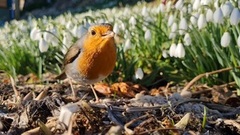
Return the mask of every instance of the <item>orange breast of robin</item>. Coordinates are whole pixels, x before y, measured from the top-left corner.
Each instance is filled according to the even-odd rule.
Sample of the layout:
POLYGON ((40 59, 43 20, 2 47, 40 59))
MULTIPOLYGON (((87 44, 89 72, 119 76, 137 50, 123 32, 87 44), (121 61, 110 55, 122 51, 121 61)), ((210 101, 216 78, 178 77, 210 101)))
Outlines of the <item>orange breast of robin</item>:
POLYGON ((94 80, 99 78, 101 76, 107 77, 113 70, 115 66, 116 58, 116 49, 115 45, 114 40, 113 38, 109 39, 104 39, 92 42, 86 42, 86 45, 84 46, 82 51, 84 51, 80 54, 80 58, 78 60, 78 69, 81 75, 82 76, 86 79, 90 80, 94 80))

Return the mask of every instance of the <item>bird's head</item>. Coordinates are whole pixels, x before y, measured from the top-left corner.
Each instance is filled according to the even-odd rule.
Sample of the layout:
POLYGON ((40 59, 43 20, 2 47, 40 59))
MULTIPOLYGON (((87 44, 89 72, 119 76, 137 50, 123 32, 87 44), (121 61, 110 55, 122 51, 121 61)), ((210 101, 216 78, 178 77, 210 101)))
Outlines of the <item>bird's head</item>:
POLYGON ((113 32, 113 28, 111 24, 105 23, 101 23, 103 24, 97 24, 90 27, 89 28, 87 32, 86 39, 85 37, 84 44, 89 47, 92 46, 90 47, 95 47, 97 48, 102 46, 102 47, 107 44, 114 44, 114 37, 115 33, 113 32))

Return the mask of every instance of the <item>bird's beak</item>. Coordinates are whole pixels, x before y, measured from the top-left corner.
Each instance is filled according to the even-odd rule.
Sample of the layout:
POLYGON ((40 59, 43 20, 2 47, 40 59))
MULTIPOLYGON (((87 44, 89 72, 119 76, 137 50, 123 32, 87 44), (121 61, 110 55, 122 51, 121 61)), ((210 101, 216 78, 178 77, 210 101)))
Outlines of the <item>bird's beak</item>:
POLYGON ((112 31, 107 31, 107 32, 102 34, 102 37, 105 38, 110 38, 114 37, 115 33, 112 31))

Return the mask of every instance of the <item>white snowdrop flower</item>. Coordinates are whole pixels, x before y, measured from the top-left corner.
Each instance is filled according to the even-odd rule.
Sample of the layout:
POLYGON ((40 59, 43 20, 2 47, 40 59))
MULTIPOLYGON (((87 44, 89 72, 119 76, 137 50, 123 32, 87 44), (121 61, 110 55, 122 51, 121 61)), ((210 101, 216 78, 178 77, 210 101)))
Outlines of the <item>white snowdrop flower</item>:
POLYGON ((81 37, 86 33, 87 29, 82 25, 79 26, 75 25, 72 31, 72 34, 76 37, 80 38, 81 37))
POLYGON ((143 24, 142 26, 142 30, 146 31, 148 28, 146 26, 150 25, 148 24, 143 24))
POLYGON ((47 42, 42 38, 40 38, 39 43, 39 49, 41 53, 46 52, 48 50, 49 46, 47 42))
POLYGON ((199 16, 199 13, 194 13, 190 18, 190 22, 191 22, 193 26, 197 25, 198 20, 199 16))
POLYGON ((12 38, 12 39, 16 39, 17 37, 17 32, 15 32, 11 34, 12 38))
POLYGON ((193 10, 198 10, 200 6, 200 1, 202 0, 194 0, 193 6, 193 10))
POLYGON ((78 26, 76 24, 71 31, 71 33, 72 33, 75 38, 77 34, 76 35, 78 28, 78 26))
POLYGON ((46 42, 50 42, 53 37, 53 35, 51 33, 47 32, 43 32, 43 37, 46 42))
POLYGON ((19 23, 19 29, 22 31, 26 32, 27 31, 27 27, 25 23, 21 22, 23 23, 19 23))
POLYGON ((213 15, 213 20, 215 24, 222 24, 224 20, 223 16, 223 12, 222 12, 221 8, 217 8, 213 15))
POLYGON ((185 34, 188 28, 187 20, 183 17, 182 17, 179 24, 179 34, 181 35, 185 34))
POLYGON ((175 8, 179 10, 181 10, 184 4, 184 0, 178 0, 175 5, 175 8))
POLYGON ((30 38, 33 40, 40 40, 42 35, 42 34, 39 28, 38 27, 34 27, 31 31, 30 34, 30 38))
POLYGON ((49 32, 49 36, 50 36, 48 40, 45 41, 50 42, 52 42, 50 43, 54 46, 57 46, 59 42, 58 37, 57 39, 58 33, 58 31, 56 27, 52 27, 50 30, 51 34, 49 32))
POLYGON ((223 16, 225 17, 229 17, 229 16, 231 13, 234 7, 233 6, 231 2, 229 1, 226 2, 226 3, 222 5, 221 10, 222 8, 223 16))
POLYGON ((166 50, 162 50, 162 54, 163 58, 168 58, 168 51, 166 50))
POLYGON ((64 45, 61 49, 61 52, 64 54, 66 54, 68 50, 69 49, 65 46, 64 45))
POLYGON ((145 17, 149 16, 148 15, 148 12, 146 7, 145 5, 142 9, 142 10, 141 14, 145 17))
POLYGON ((124 15, 129 15, 130 11, 130 9, 126 7, 125 9, 124 7, 123 14, 124 15))
POLYGON ((131 16, 129 20, 129 23, 134 26, 137 24, 136 18, 133 16, 131 16))
POLYGON ((188 3, 187 8, 188 13, 192 13, 193 11, 192 6, 193 5, 189 4, 188 3))
POLYGON ((148 29, 147 29, 144 35, 144 37, 146 41, 150 41, 151 39, 151 31, 148 29))
POLYGON ((174 21, 174 17, 173 14, 169 14, 171 15, 169 16, 167 25, 170 26, 172 25, 174 21))
POLYGON ((206 13, 206 21, 208 22, 212 22, 213 20, 213 11, 210 9, 208 9, 206 13))
MULTIPOLYGON (((64 45, 67 45, 65 46, 70 47, 71 46, 73 37, 72 36, 69 32, 64 32, 63 35, 63 41, 62 41, 64 45)), ((64 52, 64 54, 65 54, 65 53, 64 52)))
POLYGON ((72 22, 73 21, 68 21, 66 25, 66 28, 69 30, 73 28, 74 26, 72 22))
POLYGON ((51 43, 53 46, 57 46, 59 44, 59 40, 55 37, 53 37, 51 41, 51 43))
POLYGON ((131 42, 130 39, 127 39, 125 42, 124 48, 124 52, 125 52, 130 49, 132 48, 131 42))
POLYGON ((121 21, 120 27, 122 30, 126 30, 126 27, 124 23, 122 22, 121 21))
POLYGON ((63 16, 62 14, 61 17, 60 15, 58 19, 57 17, 57 22, 58 22, 62 25, 66 25, 67 24, 66 20, 67 21, 63 16))
POLYGON ((157 12, 160 13, 164 13, 166 10, 166 6, 162 3, 161 2, 157 8, 157 12))
POLYGON ((238 8, 234 8, 231 14, 230 19, 230 24, 235 26, 239 24, 238 23, 240 22, 240 12, 238 8))
POLYGON ((186 33, 184 37, 184 41, 183 39, 184 43, 184 45, 187 46, 191 45, 192 41, 192 40, 189 33, 186 33))
POLYGON ((141 68, 137 68, 136 72, 135 73, 135 77, 136 79, 140 79, 141 80, 144 76, 143 70, 141 68))
POLYGON ((182 58, 185 56, 185 50, 182 43, 180 42, 179 42, 176 47, 175 53, 175 57, 182 58))
POLYGON ((98 20, 98 23, 105 23, 107 21, 105 19, 101 18, 98 20))
POLYGON ((219 8, 219 0, 215 0, 214 3, 214 5, 215 9, 219 8))
POLYGON ((119 27, 119 26, 116 22, 113 27, 113 31, 117 34, 120 32, 119 27))
POLYGON ((174 39, 176 37, 176 33, 174 32, 170 32, 169 37, 169 39, 174 39))
POLYGON ((212 0, 201 0, 201 5, 203 5, 207 6, 208 5, 209 6, 212 2, 212 0))
MULTIPOLYGON (((63 38, 62 43, 67 46, 69 45, 69 39, 65 36, 63 36, 63 38)), ((65 54, 65 53, 64 52, 64 54, 65 54)))
POLYGON ((50 30, 50 31, 53 35, 58 36, 58 29, 57 28, 53 26, 50 30))
POLYGON ((240 34, 237 39, 237 44, 239 48, 240 46, 240 34))
POLYGON ((84 25, 85 30, 86 32, 89 28, 90 26, 91 28, 92 23, 90 23, 86 22, 84 25))
POLYGON ((54 26, 50 25, 45 29, 47 30, 43 32, 43 37, 46 42, 52 42, 50 41, 54 38, 54 34, 56 36, 57 35, 57 31, 56 28, 49 28, 54 26))
POLYGON ((144 17, 145 22, 154 22, 154 19, 150 16, 146 16, 148 17, 144 17))
POLYGON ((174 22, 171 27, 171 32, 176 32, 178 27, 176 22, 174 22))
POLYGON ((200 14, 198 21, 198 28, 199 30, 203 28, 207 25, 206 19, 204 15, 205 14, 200 14))
POLYGON ((172 7, 172 1, 167 1, 165 8, 166 6, 166 12, 170 12, 172 7))
POLYGON ((224 47, 228 47, 230 45, 231 37, 229 32, 224 32, 223 36, 221 38, 221 46, 224 47))
POLYGON ((127 30, 125 30, 124 37, 124 39, 130 39, 132 37, 131 33, 127 30))
POLYGON ((174 43, 172 43, 169 49, 169 53, 170 57, 175 57, 176 48, 176 44, 174 43))
POLYGON ((182 15, 181 16, 187 13, 187 12, 189 13, 190 11, 188 12, 188 6, 187 8, 187 6, 183 6, 182 10, 180 11, 182 15))

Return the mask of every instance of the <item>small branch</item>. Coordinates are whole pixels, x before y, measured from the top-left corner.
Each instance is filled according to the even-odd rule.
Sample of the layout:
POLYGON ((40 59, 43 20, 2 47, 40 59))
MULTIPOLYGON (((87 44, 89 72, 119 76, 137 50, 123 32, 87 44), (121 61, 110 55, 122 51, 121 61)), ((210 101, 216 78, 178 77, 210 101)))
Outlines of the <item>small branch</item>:
MULTIPOLYGON (((207 93, 213 90, 214 88, 205 86, 204 89, 205 90, 197 91, 192 93, 192 96, 194 96, 202 94, 207 93)), ((221 88, 228 87, 236 85, 236 82, 230 82, 228 83, 219 85, 215 85, 218 87, 216 88, 221 88)), ((219 91, 221 89, 215 89, 215 90, 219 91)))
MULTIPOLYGON (((202 78, 206 76, 207 78, 210 74, 211 75, 223 72, 229 71, 233 69, 232 67, 228 67, 230 68, 219 69, 221 70, 216 70, 211 72, 207 72, 199 75, 194 78, 184 87, 182 91, 186 91, 197 81, 202 78)), ((233 67, 236 68, 238 68, 239 70, 240 66, 237 67, 233 67)))
POLYGON ((13 90, 15 94, 15 99, 16 99, 15 103, 17 103, 21 102, 20 92, 16 89, 15 81, 13 77, 10 75, 10 79, 13 90))

